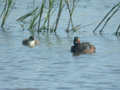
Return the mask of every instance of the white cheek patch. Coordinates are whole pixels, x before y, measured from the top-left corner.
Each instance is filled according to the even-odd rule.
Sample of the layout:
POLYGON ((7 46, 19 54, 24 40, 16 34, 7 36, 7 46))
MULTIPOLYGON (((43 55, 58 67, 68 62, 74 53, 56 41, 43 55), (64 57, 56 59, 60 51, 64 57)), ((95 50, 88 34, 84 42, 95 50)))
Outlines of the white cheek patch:
POLYGON ((35 41, 33 40, 34 41, 30 41, 29 44, 30 47, 34 47, 35 45, 35 41))

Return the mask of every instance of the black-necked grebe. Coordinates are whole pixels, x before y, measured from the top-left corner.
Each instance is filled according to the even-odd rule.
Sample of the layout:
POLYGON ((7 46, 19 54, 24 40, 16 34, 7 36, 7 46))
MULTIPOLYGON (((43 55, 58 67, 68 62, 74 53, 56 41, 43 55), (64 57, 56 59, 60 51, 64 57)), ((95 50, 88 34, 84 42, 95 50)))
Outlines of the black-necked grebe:
POLYGON ((90 54, 95 53, 96 48, 94 48, 96 47, 88 42, 82 42, 81 44, 80 39, 79 37, 74 37, 74 39, 73 44, 74 44, 71 48, 71 52, 74 54, 90 54))

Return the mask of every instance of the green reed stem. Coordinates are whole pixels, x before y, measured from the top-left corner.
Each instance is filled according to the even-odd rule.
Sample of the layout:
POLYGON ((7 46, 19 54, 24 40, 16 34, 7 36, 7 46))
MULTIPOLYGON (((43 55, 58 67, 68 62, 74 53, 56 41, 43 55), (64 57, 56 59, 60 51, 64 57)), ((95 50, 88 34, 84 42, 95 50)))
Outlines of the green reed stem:
POLYGON ((105 20, 112 12, 114 9, 120 5, 120 1, 119 3, 112 7, 112 9, 110 9, 110 10, 104 17, 100 22, 99 24, 98 22, 98 24, 94 30, 92 31, 95 32, 105 20))
POLYGON ((46 1, 42 0, 42 4, 40 10, 39 16, 38 27, 38 34, 39 32, 41 21, 41 19, 42 17, 45 4, 45 2, 46 1))
POLYGON ((54 32, 56 32, 60 18, 62 12, 63 6, 63 0, 60 0, 59 9, 56 21, 56 26, 55 24, 54 32))
POLYGON ((30 24, 29 29, 33 30, 34 27, 36 23, 35 22, 39 16, 39 14, 36 14, 33 18, 30 24))
POLYGON ((48 16, 48 20, 47 29, 48 27, 47 32, 49 30, 50 22, 50 17, 53 5, 54 0, 49 0, 49 8, 47 18, 48 16))
POLYGON ((6 21, 8 15, 10 11, 10 10, 13 0, 6 0, 7 5, 7 7, 5 3, 6 10, 4 10, 4 12, 3 15, 4 13, 1 26, 3 28, 6 21))
POLYGON ((117 35, 120 29, 120 24, 119 24, 116 31, 116 35, 117 35))
POLYGON ((73 6, 72 4, 72 9, 71 11, 70 6, 68 0, 65 0, 66 6, 67 4, 67 10, 68 8, 70 18, 68 24, 66 31, 67 32, 69 32, 70 22, 72 26, 72 29, 74 27, 72 17, 75 7, 75 0, 73 0, 73 4, 72 2, 73 6))
POLYGON ((120 7, 120 5, 108 18, 105 22, 101 30, 100 29, 100 33, 101 33, 111 18, 116 14, 120 7))
POLYGON ((1 18, 4 13, 7 7, 7 0, 5 0, 5 3, 4 8, 0 16, 1 18))
POLYGON ((38 9, 38 8, 37 6, 34 10, 28 13, 23 16, 21 16, 21 17, 16 20, 18 21, 23 21, 27 18, 34 15, 38 9))

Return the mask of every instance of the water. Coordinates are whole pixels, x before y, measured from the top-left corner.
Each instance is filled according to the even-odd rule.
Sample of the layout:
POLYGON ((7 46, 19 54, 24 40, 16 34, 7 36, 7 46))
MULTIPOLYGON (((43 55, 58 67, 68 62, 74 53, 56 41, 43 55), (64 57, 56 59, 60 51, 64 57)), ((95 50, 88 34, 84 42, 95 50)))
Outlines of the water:
MULTIPOLYGON (((61 31, 58 31, 58 36, 56 39, 54 34, 52 35, 40 38, 40 45, 34 48, 29 48, 22 45, 21 43, 23 39, 29 36, 29 33, 26 31, 22 31, 18 23, 13 20, 19 17, 19 16, 27 12, 26 7, 23 7, 27 5, 27 6, 32 8, 31 1, 27 0, 23 2, 19 1, 17 2, 16 7, 11 15, 8 20, 7 25, 7 32, 0 31, 0 90, 120 90, 120 59, 119 55, 120 51, 120 38, 115 36, 112 34, 115 30, 115 26, 119 21, 117 15, 111 24, 107 26, 103 35, 96 34, 96 35, 90 32, 94 28, 96 24, 104 15, 116 2, 103 0, 104 1, 96 0, 81 0, 81 4, 80 2, 79 7, 80 13, 76 10, 74 21, 80 24, 84 25, 88 24, 93 23, 93 25, 83 28, 78 32, 73 35, 67 35, 61 31), (96 53, 91 55, 87 55, 73 56, 70 52, 70 48, 72 44, 73 36, 78 35, 81 39, 81 41, 88 41, 96 46, 96 53), (99 5, 100 2, 103 5, 99 5), (12 17, 13 14, 16 17, 12 17), (112 32, 107 32, 111 30, 112 32), (99 11, 96 9, 100 9, 99 11), (18 12, 21 11, 21 13, 18 12), (80 18, 75 18, 78 17, 80 18)), ((62 25, 58 28, 61 30, 63 29, 62 25)))

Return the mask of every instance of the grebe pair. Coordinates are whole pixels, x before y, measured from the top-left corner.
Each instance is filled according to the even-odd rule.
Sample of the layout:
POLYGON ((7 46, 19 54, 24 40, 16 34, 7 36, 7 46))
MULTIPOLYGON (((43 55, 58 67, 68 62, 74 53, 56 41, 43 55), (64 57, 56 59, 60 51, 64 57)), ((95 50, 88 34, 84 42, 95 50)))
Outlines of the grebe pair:
MULTIPOLYGON (((74 55, 85 54, 90 54, 95 53, 95 49, 96 50, 95 46, 91 44, 88 42, 82 42, 81 44, 80 39, 79 37, 74 37, 73 44, 75 44, 71 47, 71 51, 74 55)), ((33 36, 31 36, 27 39, 23 40, 22 44, 23 42, 23 45, 28 46, 32 48, 39 44, 40 43, 37 39, 36 41, 33 36)))

